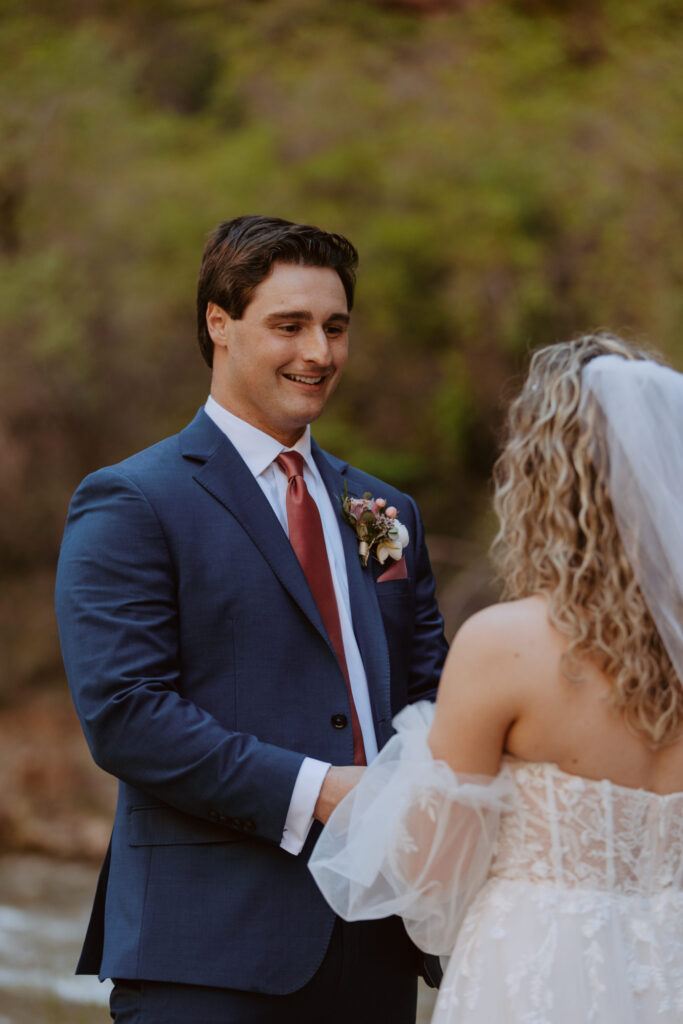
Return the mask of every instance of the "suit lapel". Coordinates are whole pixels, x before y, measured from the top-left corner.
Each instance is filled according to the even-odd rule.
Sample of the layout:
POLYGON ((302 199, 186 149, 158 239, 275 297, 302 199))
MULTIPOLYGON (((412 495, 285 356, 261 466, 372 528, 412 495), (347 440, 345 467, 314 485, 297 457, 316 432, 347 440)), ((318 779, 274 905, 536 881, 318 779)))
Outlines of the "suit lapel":
POLYGON ((362 489, 354 488, 353 483, 346 475, 347 464, 337 462, 337 467, 313 440, 312 453, 329 494, 338 520, 345 558, 353 627, 362 658, 377 719, 391 719, 390 688, 390 666, 387 644, 371 566, 363 568, 358 552, 358 542, 353 530, 343 517, 341 502, 347 484, 349 496, 362 497, 362 489))
POLYGON ((262 490, 231 442, 201 409, 196 418, 180 435, 181 451, 184 457, 201 463, 193 474, 195 481, 224 506, 239 523, 266 560, 282 585, 320 633, 329 645, 329 641, 319 612, 298 560, 285 533, 262 490))

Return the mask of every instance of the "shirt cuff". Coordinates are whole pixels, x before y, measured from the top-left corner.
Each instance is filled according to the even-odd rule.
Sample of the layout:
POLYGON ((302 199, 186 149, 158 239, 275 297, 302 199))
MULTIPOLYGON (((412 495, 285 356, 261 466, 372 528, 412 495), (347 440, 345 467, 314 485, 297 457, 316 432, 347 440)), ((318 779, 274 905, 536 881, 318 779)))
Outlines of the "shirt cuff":
POLYGON ((316 803, 325 777, 331 765, 308 757, 303 760, 293 789, 280 847, 293 855, 299 854, 304 845, 311 827, 316 803))

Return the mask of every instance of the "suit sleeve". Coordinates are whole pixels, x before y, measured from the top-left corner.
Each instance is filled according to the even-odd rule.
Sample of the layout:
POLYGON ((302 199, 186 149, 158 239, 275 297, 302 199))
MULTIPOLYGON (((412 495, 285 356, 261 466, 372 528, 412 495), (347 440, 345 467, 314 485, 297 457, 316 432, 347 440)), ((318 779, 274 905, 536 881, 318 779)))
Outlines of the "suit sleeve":
POLYGON ((223 727, 212 715, 182 696, 177 584, 173 562, 161 525, 145 496, 134 483, 115 470, 102 470, 85 480, 72 500, 59 560, 56 585, 56 605, 64 663, 77 712, 95 762, 106 771, 182 811, 213 823, 220 822, 280 844, 290 800, 303 756, 223 727))
POLYGON ((425 541, 424 529, 419 510, 414 500, 407 495, 413 513, 415 526, 415 618, 408 689, 409 703, 424 699, 434 700, 448 647, 444 632, 444 622, 437 603, 435 591, 436 587, 425 541))

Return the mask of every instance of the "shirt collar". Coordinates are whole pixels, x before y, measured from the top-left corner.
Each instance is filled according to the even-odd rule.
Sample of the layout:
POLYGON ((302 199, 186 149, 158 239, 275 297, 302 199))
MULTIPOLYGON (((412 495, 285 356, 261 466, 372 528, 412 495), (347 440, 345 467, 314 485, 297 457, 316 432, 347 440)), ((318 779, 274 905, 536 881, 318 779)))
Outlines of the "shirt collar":
POLYGON ((261 475, 281 452, 291 450, 299 452, 303 457, 308 467, 315 471, 311 450, 311 441, 310 426, 306 427, 305 432, 291 448, 286 448, 276 439, 228 411, 209 395, 204 408, 206 413, 228 438, 255 477, 261 475))

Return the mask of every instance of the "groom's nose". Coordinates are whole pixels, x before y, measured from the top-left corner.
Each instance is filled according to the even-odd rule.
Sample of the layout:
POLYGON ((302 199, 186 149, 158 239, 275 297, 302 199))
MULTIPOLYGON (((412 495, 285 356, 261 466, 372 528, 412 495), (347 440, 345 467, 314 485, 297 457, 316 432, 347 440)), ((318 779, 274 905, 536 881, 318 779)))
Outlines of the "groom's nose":
POLYGON ((302 338, 303 342, 301 354, 306 361, 314 363, 320 366, 328 366, 332 360, 330 344, 326 333, 322 325, 312 325, 309 330, 303 333, 302 338))

